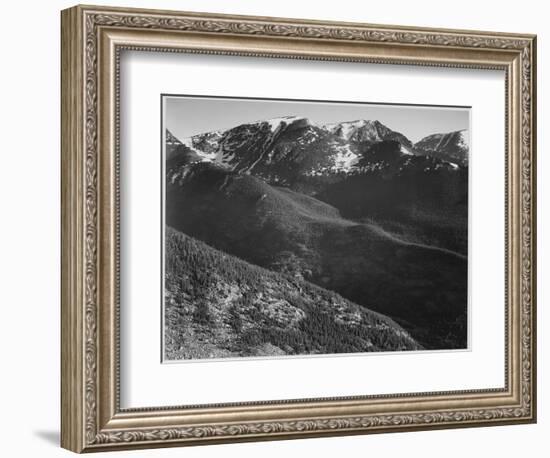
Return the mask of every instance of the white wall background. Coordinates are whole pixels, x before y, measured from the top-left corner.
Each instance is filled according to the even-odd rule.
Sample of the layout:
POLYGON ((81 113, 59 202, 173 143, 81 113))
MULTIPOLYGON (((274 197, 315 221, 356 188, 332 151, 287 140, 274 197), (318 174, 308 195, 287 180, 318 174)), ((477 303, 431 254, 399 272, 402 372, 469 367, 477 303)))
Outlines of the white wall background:
MULTIPOLYGON (((6 2, 2 5, 0 95, 0 274, 0 340, 0 428, 2 432, 1 456, 49 457, 70 455, 58 447, 59 403, 59 98, 59 10, 71 6, 71 1, 51 1, 6 2)), ((499 1, 463 0, 459 2, 388 0, 383 2, 282 0, 263 2, 251 0, 192 0, 170 1, 116 0, 117 6, 128 6, 378 23, 536 33, 538 40, 539 211, 539 423, 535 425, 483 428, 244 444, 118 453, 125 456, 156 457, 281 456, 372 456, 445 457, 480 456, 483 452, 497 457, 544 456, 550 430, 550 418, 547 392, 548 352, 543 348, 550 344, 543 331, 550 330, 550 314, 545 310, 549 269, 550 242, 541 235, 550 228, 550 210, 544 208, 550 188, 542 178, 550 173, 550 161, 545 153, 549 145, 544 130, 550 110, 550 95, 544 83, 550 76, 547 43, 550 39, 545 2, 533 0, 499 1)), ((114 3, 95 0, 97 4, 114 3)))

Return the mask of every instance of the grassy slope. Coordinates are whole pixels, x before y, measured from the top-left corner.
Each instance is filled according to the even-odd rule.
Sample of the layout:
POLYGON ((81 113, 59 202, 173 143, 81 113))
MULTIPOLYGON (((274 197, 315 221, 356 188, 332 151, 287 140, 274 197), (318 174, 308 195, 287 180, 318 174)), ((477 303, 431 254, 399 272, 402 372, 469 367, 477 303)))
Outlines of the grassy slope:
POLYGON ((165 356, 169 359, 179 359, 240 356, 269 356, 287 354, 320 354, 404 350, 413 350, 421 348, 401 327, 388 318, 359 306, 332 292, 306 282, 261 268, 216 250, 169 227, 166 233, 166 263, 165 356))

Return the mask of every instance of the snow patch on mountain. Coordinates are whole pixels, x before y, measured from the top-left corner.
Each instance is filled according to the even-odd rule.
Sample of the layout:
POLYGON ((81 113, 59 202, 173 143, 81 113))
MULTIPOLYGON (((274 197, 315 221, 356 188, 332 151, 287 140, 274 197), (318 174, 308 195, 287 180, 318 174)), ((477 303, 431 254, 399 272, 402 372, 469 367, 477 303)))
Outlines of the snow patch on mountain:
POLYGON ((200 157, 202 162, 212 162, 216 160, 217 154, 216 152, 209 153, 199 149, 195 148, 192 137, 191 137, 181 139, 181 143, 185 146, 200 157))
POLYGON ((362 127, 366 126, 369 121, 363 120, 356 120, 354 121, 348 121, 336 123, 332 123, 326 124, 320 127, 328 130, 329 132, 347 140, 349 140, 356 131, 362 127))
POLYGON ((468 129, 464 129, 459 131, 459 138, 457 142, 458 145, 463 148, 469 150, 470 148, 470 138, 469 131, 468 129))
POLYGON ((369 120, 359 119, 361 120, 348 121, 337 123, 326 124, 321 127, 327 130, 331 133, 345 140, 354 140, 375 142, 383 140, 383 134, 391 132, 391 131, 376 120, 369 120))
POLYGON ((274 132, 281 127, 281 124, 285 125, 289 125, 295 121, 301 120, 305 120, 305 118, 296 116, 283 116, 285 117, 273 118, 269 119, 262 122, 265 122, 269 124, 272 131, 273 132, 274 132))
POLYGON ((410 155, 410 156, 414 155, 412 151, 408 148, 401 144, 400 146, 400 150, 402 154, 406 155, 410 155))
POLYGON ((422 139, 414 145, 417 154, 428 155, 445 161, 454 163, 463 166, 467 166, 470 149, 470 135, 467 129, 445 133, 439 133, 430 135, 422 139))
POLYGON ((354 166, 358 163, 359 159, 358 155, 354 152, 353 152, 348 144, 343 145, 336 145, 333 147, 336 153, 333 157, 334 161, 334 166, 331 168, 335 171, 348 171, 354 166))

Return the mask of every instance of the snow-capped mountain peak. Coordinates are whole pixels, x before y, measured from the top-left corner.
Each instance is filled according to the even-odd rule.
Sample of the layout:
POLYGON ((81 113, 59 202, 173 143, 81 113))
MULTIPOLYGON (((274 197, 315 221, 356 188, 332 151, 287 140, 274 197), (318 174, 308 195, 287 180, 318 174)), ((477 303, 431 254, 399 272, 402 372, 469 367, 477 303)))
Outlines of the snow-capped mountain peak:
POLYGON ((469 131, 466 129, 445 133, 439 133, 430 135, 422 139, 414 145, 415 150, 420 154, 422 154, 444 160, 464 166, 468 164, 470 145, 469 131))
POLYGON ((309 123, 309 120, 307 118, 295 116, 283 116, 285 117, 272 118, 267 120, 261 121, 257 121, 258 123, 265 122, 269 124, 272 131, 276 130, 282 126, 290 125, 298 121, 302 121, 304 123, 309 123))
POLYGON ((173 135, 170 131, 171 130, 166 129, 165 137, 165 141, 167 145, 177 145, 181 144, 181 141, 173 135))
POLYGON ((348 140, 354 132, 359 128, 365 125, 367 121, 363 120, 356 120, 354 121, 347 121, 338 123, 334 123, 326 124, 323 127, 332 133, 348 140))
POLYGON ((468 129, 464 129, 457 132, 459 132, 459 138, 458 142, 461 147, 468 149, 470 148, 470 138, 469 131, 468 129))
POLYGON ((357 120, 326 124, 323 127, 332 133, 344 139, 348 140, 352 138, 354 134, 360 131, 369 132, 372 140, 376 141, 380 140, 378 133, 378 127, 383 125, 377 121, 361 119, 357 120))

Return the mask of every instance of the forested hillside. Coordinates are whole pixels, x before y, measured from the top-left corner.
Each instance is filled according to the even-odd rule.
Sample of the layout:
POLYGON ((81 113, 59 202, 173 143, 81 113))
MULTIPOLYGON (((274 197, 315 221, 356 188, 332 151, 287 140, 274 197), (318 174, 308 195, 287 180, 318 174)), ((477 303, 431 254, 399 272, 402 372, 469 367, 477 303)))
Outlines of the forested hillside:
POLYGON ((218 251, 171 228, 166 229, 165 335, 165 358, 171 360, 197 358, 215 358, 235 356, 259 356, 342 353, 402 350, 417 350, 421 348, 412 337, 391 319, 353 303, 332 292, 288 275, 280 274, 250 264, 235 257, 218 251))

